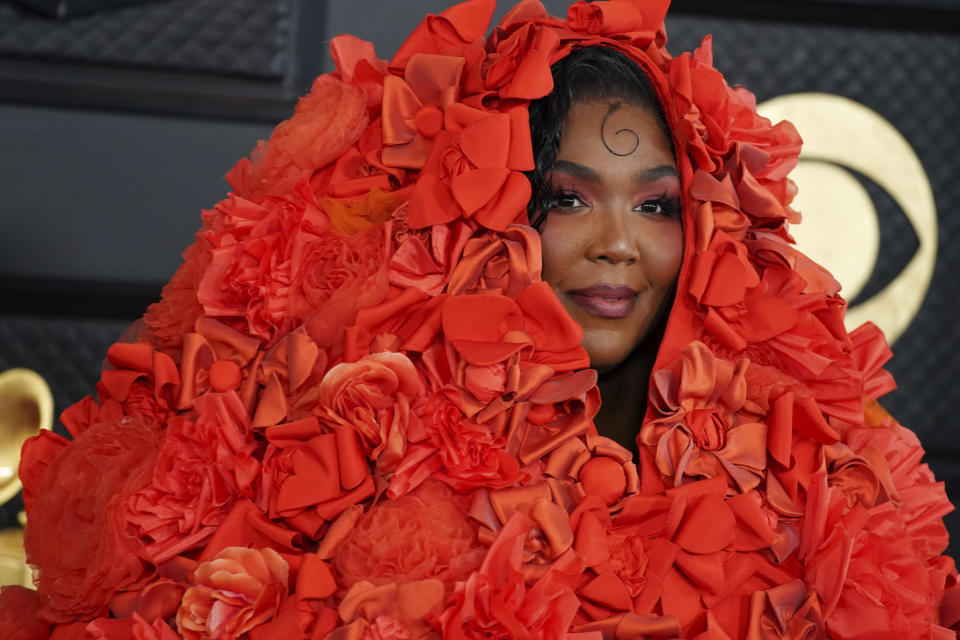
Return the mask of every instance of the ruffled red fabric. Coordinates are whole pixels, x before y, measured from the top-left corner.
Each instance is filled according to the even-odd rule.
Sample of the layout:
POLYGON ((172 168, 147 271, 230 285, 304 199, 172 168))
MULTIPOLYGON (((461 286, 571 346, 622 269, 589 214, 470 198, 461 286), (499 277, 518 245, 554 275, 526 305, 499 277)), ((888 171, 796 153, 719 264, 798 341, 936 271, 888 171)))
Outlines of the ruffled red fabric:
MULTIPOLYGON (((51 622, 63 623, 74 620, 87 620, 104 612, 110 600, 117 592, 141 588, 150 574, 149 556, 138 539, 128 531, 125 510, 126 501, 149 481, 162 435, 158 424, 138 418, 99 423, 86 430, 58 452, 37 485, 30 488, 30 494, 35 496, 27 510, 28 524, 24 541, 28 562, 36 567, 38 578, 37 590, 43 606, 40 614, 51 622)), ((25 446, 32 448, 37 441, 31 440, 25 446)))
POLYGON ((837 280, 794 247, 788 226, 799 221, 789 172, 797 163, 801 139, 791 124, 762 118, 749 91, 730 87, 713 65, 710 37, 693 53, 667 53, 663 0, 575 1, 563 18, 553 17, 535 0, 514 6, 485 38, 494 0, 471 0, 424 19, 390 62, 378 59, 372 45, 347 35, 330 42, 336 71, 318 79, 291 117, 227 176, 234 192, 203 215, 203 226, 159 303, 110 351, 97 390, 61 416, 72 440, 46 432, 25 444, 20 471, 28 516, 27 553, 39 576, 37 591, 7 588, 0 594, 0 634, 24 640, 310 639, 547 638, 576 640, 897 638, 947 640, 960 623, 960 585, 941 518, 953 507, 924 463, 918 441, 876 402, 895 384, 883 367, 891 351, 872 324, 847 333, 837 280), (648 386, 647 416, 637 427, 637 454, 598 434, 594 421, 601 400, 578 327, 541 277, 541 240, 526 218, 532 155, 527 104, 552 90, 551 65, 578 47, 612 47, 636 61, 651 80, 673 135, 683 192, 684 257, 672 310, 648 386))

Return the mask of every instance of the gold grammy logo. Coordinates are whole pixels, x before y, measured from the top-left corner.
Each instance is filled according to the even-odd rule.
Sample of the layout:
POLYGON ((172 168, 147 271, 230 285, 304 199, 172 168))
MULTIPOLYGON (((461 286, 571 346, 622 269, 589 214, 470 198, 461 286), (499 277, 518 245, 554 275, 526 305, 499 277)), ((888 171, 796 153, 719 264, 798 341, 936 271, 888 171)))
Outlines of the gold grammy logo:
POLYGON ((775 122, 786 118, 796 126, 804 142, 799 164, 791 176, 800 189, 793 206, 803 213, 803 223, 790 229, 800 249, 830 270, 843 286, 843 297, 852 301, 864 287, 880 256, 880 227, 875 207, 868 193, 848 169, 861 173, 885 189, 910 221, 919 241, 919 247, 904 269, 880 292, 850 309, 847 316, 847 326, 850 331, 869 319, 881 328, 892 345, 915 317, 928 290, 934 269, 937 246, 937 219, 932 189, 922 165, 906 139, 883 117, 861 104, 844 97, 821 93, 797 93, 777 97, 758 105, 760 113, 775 122))

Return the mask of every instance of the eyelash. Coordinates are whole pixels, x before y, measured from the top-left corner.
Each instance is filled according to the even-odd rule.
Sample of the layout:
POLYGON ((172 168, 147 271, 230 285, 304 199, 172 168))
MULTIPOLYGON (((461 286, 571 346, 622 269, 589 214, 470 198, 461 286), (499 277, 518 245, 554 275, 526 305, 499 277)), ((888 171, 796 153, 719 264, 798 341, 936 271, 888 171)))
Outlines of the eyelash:
MULTIPOLYGON (((681 205, 679 199, 667 197, 665 193, 657 197, 645 200, 633 210, 639 213, 647 213, 655 215, 674 218, 679 217, 681 205), (658 207, 660 211, 644 211, 640 208, 649 204, 653 204, 658 207)), ((561 206, 560 202, 564 200, 577 199, 583 206, 587 206, 580 194, 572 190, 563 190, 549 194, 543 210, 547 212, 557 209, 561 210, 576 208, 576 205, 561 206)))

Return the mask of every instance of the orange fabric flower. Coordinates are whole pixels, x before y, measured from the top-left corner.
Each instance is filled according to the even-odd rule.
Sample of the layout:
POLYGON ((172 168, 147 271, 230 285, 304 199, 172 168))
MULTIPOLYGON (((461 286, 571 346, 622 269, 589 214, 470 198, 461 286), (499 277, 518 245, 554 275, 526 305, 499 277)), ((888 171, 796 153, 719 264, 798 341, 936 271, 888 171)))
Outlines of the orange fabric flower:
POLYGON ((642 443, 655 449, 658 469, 675 485, 683 484, 685 476, 706 478, 717 477, 729 478, 732 485, 744 491, 754 488, 761 480, 766 466, 766 425, 756 422, 743 422, 736 416, 746 400, 746 359, 735 364, 718 359, 703 343, 694 342, 684 349, 681 363, 654 373, 651 400, 663 417, 642 426, 639 438, 642 443))
POLYGON ((487 112, 457 102, 449 107, 445 118, 446 129, 437 134, 412 194, 407 213, 407 222, 413 229, 448 223, 462 216, 491 229, 502 230, 510 224, 525 219, 527 203, 531 196, 530 184, 521 171, 533 168, 531 141, 525 112, 516 110, 505 113, 487 112))
POLYGON ((409 438, 416 438, 391 480, 389 492, 392 497, 402 495, 428 477, 434 477, 462 493, 477 487, 497 487, 510 486, 520 478, 520 468, 515 457, 506 451, 504 437, 495 433, 491 426, 479 424, 467 418, 456 401, 457 392, 450 388, 420 400, 413 407, 422 427, 409 438), (427 438, 419 440, 423 434, 427 438))
POLYGON ((383 244, 383 229, 377 225, 355 235, 343 237, 324 237, 308 241, 302 237, 295 250, 299 263, 296 276, 291 283, 291 303, 289 312, 303 320, 309 334, 324 349, 336 343, 341 338, 343 328, 352 323, 358 309, 379 303, 387 293, 387 282, 383 244))
POLYGON ((824 630, 820 603, 814 592, 808 592, 802 580, 793 580, 764 591, 756 591, 751 598, 750 620, 746 640, 803 640, 807 638, 819 638, 824 636, 824 630))
POLYGON ((417 640, 436 637, 427 621, 434 616, 442 603, 444 591, 442 582, 434 578, 399 584, 389 583, 377 586, 367 581, 356 582, 344 595, 338 610, 340 619, 347 624, 336 629, 326 636, 328 640, 350 640, 357 638, 364 640, 417 640))
POLYGON ((491 61, 485 77, 485 84, 488 89, 495 89, 502 98, 535 99, 546 95, 554 88, 550 65, 561 46, 561 37, 553 30, 528 23, 515 30, 507 37, 495 42, 496 51, 489 57, 491 61))
POLYGON ((320 393, 323 421, 353 428, 359 436, 364 450, 382 471, 392 470, 400 460, 406 447, 406 434, 416 416, 410 412, 410 402, 422 393, 422 384, 411 361, 404 354, 384 352, 367 355, 356 362, 336 365, 327 372, 320 384, 320 393))
POLYGON ((443 110, 456 102, 465 61, 463 57, 416 53, 407 62, 403 77, 388 75, 384 76, 382 113, 383 142, 385 146, 381 154, 381 161, 389 166, 421 169, 431 149, 432 141, 443 128, 444 115, 443 110))
POLYGON ((234 392, 223 394, 207 394, 195 400, 198 416, 195 422, 178 417, 168 423, 150 484, 131 496, 128 502, 126 517, 143 541, 154 563, 160 563, 174 556, 203 546, 226 516, 236 498, 254 494, 252 485, 259 472, 259 463, 252 457, 255 447, 246 411, 234 392))
POLYGON ((204 215, 205 230, 202 235, 212 246, 210 263, 198 285, 197 296, 207 316, 233 321, 241 320, 248 332, 270 343, 282 336, 289 307, 289 291, 294 275, 299 273, 300 247, 314 239, 320 240, 329 236, 330 220, 323 214, 315 197, 303 183, 295 193, 249 200, 233 194, 204 215))
POLYGON ((322 429, 315 416, 271 427, 266 430, 266 437, 270 443, 264 455, 263 478, 264 493, 269 503, 269 512, 272 517, 283 518, 287 524, 311 538, 316 538, 329 522, 335 520, 351 506, 368 498, 374 493, 374 484, 367 459, 362 450, 359 434, 352 426, 336 426, 331 429, 322 429))
POLYGON ((481 563, 484 549, 476 543, 476 525, 467 519, 465 500, 435 482, 427 481, 412 492, 396 500, 385 501, 373 507, 357 524, 338 550, 335 561, 343 586, 350 587, 362 580, 377 585, 392 583, 401 584, 431 578, 442 580, 447 585, 463 580, 481 563))
POLYGON ((460 259, 450 275, 449 294, 456 295, 466 293, 496 293, 516 298, 531 285, 540 280, 542 258, 538 235, 532 228, 521 225, 512 225, 501 232, 488 231, 466 242, 460 259))
POLYGON ((910 539, 898 510, 889 502, 868 509, 861 505, 846 509, 846 501, 838 488, 827 487, 825 474, 814 475, 799 555, 804 562, 804 580, 821 597, 827 630, 831 636, 843 640, 866 637, 877 638, 927 638, 941 632, 936 620, 946 576, 942 569, 930 565, 927 555, 912 545, 903 543, 910 539))
POLYGON ((503 528, 490 548, 479 571, 471 574, 466 582, 458 584, 452 600, 439 617, 444 637, 472 639, 487 638, 503 638, 557 640, 564 638, 578 607, 578 601, 572 589, 583 566, 572 551, 560 559, 530 587, 526 586, 521 567, 523 545, 530 526, 529 522, 520 512, 516 512, 503 528))
POLYGON ((309 94, 299 101, 293 117, 277 126, 267 144, 261 141, 249 159, 243 158, 226 177, 236 193, 246 199, 266 195, 288 193, 301 180, 309 180, 313 173, 341 155, 360 135, 367 126, 366 96, 361 89, 342 82, 329 75, 322 75, 316 79, 309 94))
POLYGON ((272 618, 276 614, 287 594, 289 566, 273 549, 251 549, 231 547, 222 551, 214 558, 197 566, 193 574, 192 585, 186 592, 176 618, 178 630, 186 640, 213 640, 238 638, 272 618))
POLYGON ((496 7, 495 0, 469 0, 451 7, 436 15, 432 14, 427 15, 400 47, 389 65, 391 71, 403 71, 411 57, 417 53, 437 53, 451 55, 459 55, 471 47, 479 44, 496 7))
POLYGON ((437 225, 431 228, 429 233, 408 230, 402 222, 398 221, 395 227, 398 246, 390 259, 388 274, 391 284, 403 287, 414 287, 433 297, 443 291, 451 277, 453 269, 459 264, 463 250, 473 234, 474 229, 466 223, 456 222, 449 225, 437 225))
POLYGON ((113 368, 103 371, 97 388, 103 404, 112 401, 119 404, 125 415, 145 415, 162 422, 172 415, 177 391, 180 385, 180 376, 175 362, 169 355, 156 351, 144 343, 116 343, 107 350, 107 360, 113 368))

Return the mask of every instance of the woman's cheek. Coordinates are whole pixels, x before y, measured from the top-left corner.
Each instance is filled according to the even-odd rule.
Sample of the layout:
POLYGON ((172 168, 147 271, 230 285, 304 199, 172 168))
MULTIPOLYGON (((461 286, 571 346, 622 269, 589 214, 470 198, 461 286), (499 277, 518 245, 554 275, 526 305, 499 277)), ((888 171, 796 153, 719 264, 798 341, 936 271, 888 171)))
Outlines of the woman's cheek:
POLYGON ((656 279, 658 283, 667 283, 672 285, 679 273, 683 256, 683 232, 682 223, 678 220, 661 221, 661 227, 657 231, 648 249, 650 257, 649 261, 651 273, 656 279))
POLYGON ((541 230, 542 264, 542 276, 559 296, 562 290, 561 283, 566 274, 576 263, 578 254, 577 243, 578 234, 573 216, 564 216, 557 214, 549 214, 541 230))

